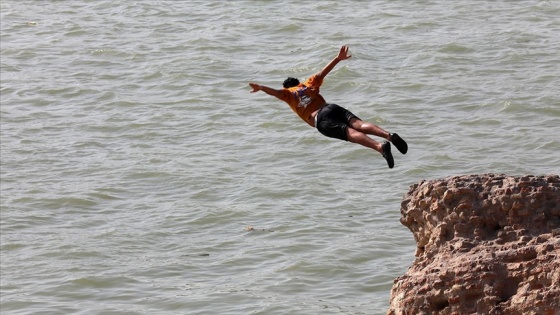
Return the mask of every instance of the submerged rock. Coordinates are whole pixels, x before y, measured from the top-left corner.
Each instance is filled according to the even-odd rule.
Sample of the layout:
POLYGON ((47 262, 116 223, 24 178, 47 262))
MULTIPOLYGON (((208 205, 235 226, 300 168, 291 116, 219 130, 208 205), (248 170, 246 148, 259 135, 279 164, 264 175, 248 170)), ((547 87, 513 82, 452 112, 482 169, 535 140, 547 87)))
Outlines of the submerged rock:
POLYGON ((439 180, 425 181, 415 184, 405 196, 401 205, 401 223, 411 230, 417 243, 416 259, 406 273, 395 280, 391 293, 389 315, 456 314, 560 315, 560 179, 559 175, 514 177, 505 175, 486 174, 451 177, 439 180))

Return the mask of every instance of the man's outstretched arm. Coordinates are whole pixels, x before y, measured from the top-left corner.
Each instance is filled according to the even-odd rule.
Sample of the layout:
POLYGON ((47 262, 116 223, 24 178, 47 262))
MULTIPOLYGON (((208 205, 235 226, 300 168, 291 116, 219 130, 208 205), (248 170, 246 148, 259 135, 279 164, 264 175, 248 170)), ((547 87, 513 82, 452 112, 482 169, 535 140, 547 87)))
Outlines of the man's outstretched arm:
POLYGON ((352 56, 348 54, 348 46, 342 46, 337 56, 326 65, 317 75, 322 79, 334 68, 339 61, 345 60, 350 58, 352 56))
POLYGON ((262 85, 252 82, 248 84, 254 89, 249 93, 254 93, 260 91, 262 91, 272 96, 274 96, 280 99, 281 99, 284 94, 283 90, 278 90, 262 85))

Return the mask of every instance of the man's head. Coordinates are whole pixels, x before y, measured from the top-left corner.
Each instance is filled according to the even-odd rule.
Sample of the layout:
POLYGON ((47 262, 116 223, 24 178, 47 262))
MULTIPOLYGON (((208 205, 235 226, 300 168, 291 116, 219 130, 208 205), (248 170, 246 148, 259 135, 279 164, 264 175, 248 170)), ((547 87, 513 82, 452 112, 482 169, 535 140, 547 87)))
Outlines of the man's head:
POLYGON ((287 89, 288 88, 294 87, 299 85, 300 83, 298 79, 297 78, 289 77, 283 82, 283 87, 287 89))

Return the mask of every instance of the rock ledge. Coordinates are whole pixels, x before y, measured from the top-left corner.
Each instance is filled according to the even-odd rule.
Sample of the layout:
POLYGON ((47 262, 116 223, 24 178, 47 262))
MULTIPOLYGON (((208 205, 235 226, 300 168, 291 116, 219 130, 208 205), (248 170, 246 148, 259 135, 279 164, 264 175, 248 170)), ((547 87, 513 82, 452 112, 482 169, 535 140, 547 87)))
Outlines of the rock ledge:
POLYGON ((416 259, 405 275, 396 279, 391 292, 389 315, 456 314, 560 315, 560 179, 558 175, 517 177, 493 174, 448 177, 444 179, 421 182, 412 186, 401 204, 401 223, 410 229, 417 243, 416 259))

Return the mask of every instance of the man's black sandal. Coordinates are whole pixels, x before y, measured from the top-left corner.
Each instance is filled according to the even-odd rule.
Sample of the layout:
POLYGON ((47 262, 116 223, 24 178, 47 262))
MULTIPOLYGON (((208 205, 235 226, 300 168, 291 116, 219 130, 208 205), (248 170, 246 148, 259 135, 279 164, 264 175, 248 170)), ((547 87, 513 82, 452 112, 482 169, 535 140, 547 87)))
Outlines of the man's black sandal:
POLYGON ((386 160, 388 164, 388 167, 392 169, 394 166, 394 161, 393 157, 391 153, 391 144, 388 142, 384 142, 384 143, 382 146, 383 151, 382 155, 386 160))
POLYGON ((392 134, 391 135, 391 140, 390 140, 395 146, 402 154, 406 154, 408 150, 408 146, 407 144, 398 134, 394 133, 392 134))

